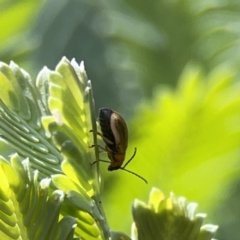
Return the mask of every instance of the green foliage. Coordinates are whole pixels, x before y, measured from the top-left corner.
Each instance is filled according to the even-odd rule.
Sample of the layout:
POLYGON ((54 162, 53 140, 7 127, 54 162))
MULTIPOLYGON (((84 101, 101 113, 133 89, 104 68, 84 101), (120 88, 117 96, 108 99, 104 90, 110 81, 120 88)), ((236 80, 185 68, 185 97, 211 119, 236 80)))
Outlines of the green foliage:
MULTIPOLYGON (((198 66, 189 63, 182 75, 176 90, 164 89, 157 91, 153 101, 141 105, 137 110, 129 129, 131 141, 128 149, 130 155, 133 148, 137 147, 138 151, 135 158, 128 167, 146 178, 150 185, 160 186, 164 192, 174 191, 177 195, 183 195, 190 199, 200 203, 201 209, 205 209, 212 220, 217 212, 224 208, 224 202, 230 195, 230 191, 234 183, 239 180, 239 154, 240 132, 240 86, 237 80, 238 76, 234 70, 225 65, 220 66, 207 75, 198 66)), ((124 213, 129 207, 127 203, 136 196, 146 198, 145 192, 148 189, 131 176, 119 173, 112 176, 111 180, 114 184, 115 189, 119 189, 118 195, 115 191, 106 193, 106 212, 110 213, 112 209, 111 203, 116 201, 120 210, 119 217, 125 219, 125 229, 131 223, 131 217, 126 218, 124 213), (124 198, 119 197, 124 194, 124 198)), ((117 228, 121 225, 114 216, 108 215, 113 227, 117 228)), ((231 218, 227 214, 223 219, 231 218)))
POLYGON ((28 0, 22 1, 20 0, 8 1, 0 0, 0 27, 1 31, 0 38, 0 52, 1 60, 9 61, 13 59, 17 61, 27 62, 27 57, 31 51, 35 48, 35 44, 34 38, 29 38, 30 29, 32 26, 32 22, 36 15, 36 13, 41 5, 41 1, 34 1, 28 0))
POLYGON ((42 97, 36 88, 29 75, 22 69, 18 67, 15 63, 11 62, 9 66, 3 63, 0 63, 0 86, 2 90, 1 92, 0 111, 0 128, 1 134, 0 143, 1 155, 7 158, 11 154, 17 151, 20 157, 24 158, 28 157, 34 169, 38 169, 41 175, 49 176, 53 173, 61 173, 60 165, 62 158, 61 154, 56 149, 53 145, 49 135, 47 136, 41 122, 41 117, 50 113, 41 98, 42 97))
MULTIPOLYGON (((238 203, 239 193, 238 184, 239 180, 238 161, 239 156, 238 145, 238 84, 233 80, 220 82, 222 62, 227 62, 228 66, 224 67, 223 77, 239 71, 239 20, 240 6, 238 0, 225 1, 219 0, 197 1, 152 1, 151 4, 143 0, 119 1, 73 1, 57 0, 39 1, 0 0, 1 19, 0 24, 1 33, 0 52, 1 60, 8 62, 13 59, 35 74, 44 65, 53 67, 61 56, 75 57, 79 60, 84 59, 88 67, 88 74, 93 81, 95 98, 97 107, 107 106, 120 112, 126 119, 130 116, 134 116, 130 129, 131 142, 127 154, 130 157, 135 146, 138 150, 137 155, 128 168, 146 177, 150 184, 154 183, 166 192, 173 190, 177 195, 184 194, 189 199, 199 201, 201 207, 208 212, 214 221, 226 222, 226 227, 221 225, 221 229, 229 239, 238 239, 238 203), (200 83, 191 88, 191 81, 184 80, 173 90, 165 89, 155 91, 162 83, 175 86, 188 60, 200 62, 207 74, 200 77, 200 83), (212 69, 220 64, 216 77, 211 77, 212 69), (198 90, 209 94, 204 103, 198 90), (191 94, 191 90, 200 97, 196 100, 191 94), (150 96, 154 99, 148 101, 142 96, 150 96), (219 220, 213 213, 219 209, 219 220), (234 187, 236 195, 232 197, 231 192, 234 187), (222 205, 226 198, 229 204, 222 205), (224 219, 221 215, 224 208, 224 219)), ((50 175, 53 168, 54 173, 62 173, 60 165, 64 157, 55 149, 49 134, 54 132, 56 143, 61 150, 61 143, 66 141, 71 133, 66 125, 59 133, 59 126, 53 122, 49 116, 44 118, 44 130, 41 125, 41 116, 49 115, 48 102, 48 79, 47 74, 41 74, 43 86, 38 86, 41 96, 26 102, 20 95, 14 100, 9 98, 9 92, 15 97, 15 91, 19 93, 19 89, 16 85, 6 87, 6 78, 0 75, 1 97, 4 101, 0 103, 0 125, 1 131, 0 152, 6 158, 17 150, 20 158, 29 157, 33 168, 37 168, 41 177, 50 175), (20 109, 21 117, 8 110, 20 109), (45 110, 39 114, 30 114, 42 108, 45 110), (48 130, 47 118, 52 123, 48 130), (49 160, 43 164, 45 158, 49 160), (27 148, 23 147, 26 142, 27 148)), ((128 231, 131 220, 125 213, 129 211, 129 202, 136 196, 146 199, 147 186, 142 186, 134 177, 122 172, 105 173, 104 200, 111 226, 128 231), (121 221, 116 220, 115 208, 118 210, 121 221)), ((72 133, 70 137, 74 144, 79 141, 72 133)), ((78 152, 76 156, 83 160, 83 154, 78 152)))
POLYGON ((58 0, 56 5, 56 0, 40 1, 19 1, 1 0, 1 30, 8 31, 10 35, 2 34, 2 43, 4 48, 0 50, 1 59, 7 62, 11 59, 20 64, 28 62, 27 69, 35 70, 36 74, 42 66, 46 65, 53 68, 58 60, 63 56, 74 57, 79 61, 83 59, 92 66, 87 71, 95 86, 96 107, 107 106, 118 110, 131 116, 131 110, 143 96, 153 97, 155 87, 164 84, 176 86, 179 77, 187 63, 192 60, 200 62, 204 67, 208 71, 225 61, 234 66, 238 67, 240 61, 238 52, 239 46, 239 21, 240 5, 238 0, 224 1, 220 0, 196 1, 187 0, 163 1, 152 1, 151 4, 142 0, 133 0, 129 1, 121 0, 117 3, 110 1, 92 1, 76 0, 72 1, 58 0), (131 109, 121 103, 127 100, 131 109), (112 91, 117 87, 118 91, 112 91))
POLYGON ((147 105, 143 106, 136 118, 136 123, 142 127, 137 129, 134 133, 137 140, 133 144, 142 149, 139 159, 149 158, 151 171, 152 169, 151 164, 165 174, 152 174, 157 177, 153 181, 164 183, 163 188, 166 192, 172 189, 177 193, 182 193, 189 198, 207 204, 203 207, 208 207, 212 206, 214 202, 222 200, 221 193, 233 181, 239 177, 236 173, 236 167, 239 162, 239 153, 240 131, 239 125, 240 119, 239 108, 240 110, 240 88, 235 71, 230 69, 225 66, 220 66, 205 76, 198 67, 191 65, 186 68, 180 79, 177 91, 163 91, 157 95, 154 102, 151 106, 147 105), (148 124, 150 119, 151 125, 148 124))
POLYGON ((205 225, 201 227, 203 220, 206 216, 205 214, 197 214, 195 213, 197 205, 196 203, 187 203, 185 198, 181 197, 177 199, 173 194, 167 199, 159 189, 153 188, 150 194, 148 205, 136 199, 132 207, 134 222, 132 230, 133 234, 138 236, 133 236, 133 239, 146 240, 144 239, 159 240, 171 239, 186 240, 211 240, 216 231, 217 227, 211 224, 205 225))
POLYGON ((112 23, 113 27, 106 31, 115 41, 112 46, 111 57, 118 76, 129 88, 132 84, 131 76, 124 80, 126 76, 122 74, 123 70, 130 72, 134 69, 133 77, 136 82, 135 84, 141 83, 141 90, 148 96, 153 96, 153 90, 162 83, 175 86, 184 68, 189 61, 196 61, 203 65, 205 69, 210 72, 213 68, 226 61, 234 67, 238 67, 240 62, 238 53, 240 32, 238 27, 239 21, 240 6, 238 0, 224 1, 213 0, 205 1, 178 0, 174 1, 152 1, 151 4, 143 0, 122 0, 120 4, 112 4, 107 0, 108 11, 104 12, 108 20, 112 23))
POLYGON ((22 161, 17 154, 16 154, 11 157, 11 163, 1 157, 0 162, 0 173, 1 178, 0 195, 1 208, 0 217, 1 221, 0 228, 0 239, 9 240, 13 239, 40 240, 54 239, 57 240, 68 240, 73 239, 74 229, 76 222, 74 218, 69 216, 62 218, 59 222, 59 216, 62 204, 64 200, 64 195, 62 191, 57 190, 50 194, 49 189, 50 179, 43 179, 39 184, 37 180, 39 174, 36 170, 33 176, 31 171, 28 159, 22 161))
MULTIPOLYGON (((1 179, 3 183, 2 188, 2 200, 11 204, 16 205, 15 210, 11 209, 6 204, 3 209, 8 208, 8 216, 14 214, 15 219, 11 220, 6 218, 4 212, 0 213, 0 219, 7 225, 2 227, 2 233, 5 239, 12 239, 16 236, 22 239, 71 239, 75 236, 85 240, 104 239, 130 239, 126 234, 110 230, 104 211, 102 203, 102 179, 98 161, 93 167, 91 163, 99 159, 99 151, 97 147, 93 150, 89 147, 93 143, 97 146, 97 130, 91 84, 87 77, 83 63, 79 66, 75 60, 69 61, 64 57, 53 72, 45 68, 38 74, 36 86, 32 83, 28 74, 12 62, 9 66, 5 64, 0 65, 3 92, 1 106, 1 142, 4 155, 16 152, 20 155, 11 157, 11 164, 5 160, 1 161, 2 170, 1 179), (53 194, 48 194, 50 180, 41 180, 43 176, 51 176, 53 185, 50 190, 53 194), (33 168, 42 173, 39 177, 35 174, 33 179, 28 160, 33 168), (17 221, 18 225, 17 229, 9 230, 7 226, 14 227, 17 221), (25 162, 24 157, 28 157, 27 165, 24 167, 25 162), (41 187, 38 193, 38 179, 41 187), (88 132, 93 129, 93 133, 88 132)), ((164 199, 163 194, 154 189, 150 196, 150 203, 149 208, 136 200, 133 206, 133 214, 135 225, 132 234, 133 239, 147 239, 155 236, 167 240, 175 239, 179 234, 179 223, 184 231, 184 239, 193 239, 206 240, 211 239, 216 230, 215 226, 205 226, 201 228, 203 215, 194 215, 195 204, 188 205, 182 200, 177 200, 172 195, 170 199, 164 199), (150 230, 144 222, 149 214, 156 217, 149 219, 149 224, 157 227, 150 230), (159 226, 165 225, 159 233, 159 226)), ((195 79, 191 74, 190 79, 195 79)))

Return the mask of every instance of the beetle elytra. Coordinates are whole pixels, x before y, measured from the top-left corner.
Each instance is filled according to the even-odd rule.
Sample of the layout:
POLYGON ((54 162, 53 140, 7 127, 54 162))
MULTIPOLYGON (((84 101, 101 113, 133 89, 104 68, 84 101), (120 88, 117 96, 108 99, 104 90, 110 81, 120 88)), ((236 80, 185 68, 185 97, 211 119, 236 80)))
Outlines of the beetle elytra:
POLYGON ((92 148, 96 146, 103 150, 103 151, 107 152, 110 161, 102 160, 98 160, 92 163, 93 164, 97 162, 105 162, 110 163, 108 170, 111 171, 120 169, 128 172, 140 178, 147 183, 146 179, 139 175, 131 171, 126 169, 126 167, 136 155, 136 147, 133 154, 131 158, 122 166, 125 159, 125 156, 128 145, 128 131, 127 126, 124 120, 120 115, 120 114, 110 109, 106 108, 101 108, 99 111, 99 120, 101 131, 103 133, 96 132, 96 134, 100 135, 105 143, 106 144, 105 148, 99 145, 92 145, 92 148))

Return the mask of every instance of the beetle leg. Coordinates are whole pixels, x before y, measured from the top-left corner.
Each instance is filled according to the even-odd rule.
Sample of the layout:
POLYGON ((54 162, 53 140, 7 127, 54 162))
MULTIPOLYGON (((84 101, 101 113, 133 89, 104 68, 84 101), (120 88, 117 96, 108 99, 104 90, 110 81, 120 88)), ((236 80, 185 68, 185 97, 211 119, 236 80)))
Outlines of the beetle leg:
POLYGON ((105 152, 107 152, 109 151, 105 148, 99 145, 92 144, 94 145, 90 146, 90 148, 97 147, 101 149, 105 152))
POLYGON ((95 133, 96 134, 102 137, 103 137, 102 133, 96 131, 90 130, 89 132, 95 133))
POLYGON ((113 145, 114 143, 107 138, 102 135, 102 133, 93 131, 93 130, 88 131, 91 132, 92 132, 98 135, 103 139, 105 143, 113 145))
POLYGON ((112 163, 110 161, 104 160, 98 159, 100 160, 97 160, 90 164, 93 165, 98 162, 99 162, 112 163))

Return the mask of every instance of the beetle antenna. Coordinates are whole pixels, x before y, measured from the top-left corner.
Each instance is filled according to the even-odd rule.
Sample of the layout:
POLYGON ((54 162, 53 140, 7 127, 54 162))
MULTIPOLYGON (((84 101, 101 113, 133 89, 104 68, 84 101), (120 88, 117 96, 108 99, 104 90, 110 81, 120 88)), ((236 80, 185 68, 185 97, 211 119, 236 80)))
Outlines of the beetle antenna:
POLYGON ((124 166, 120 168, 120 169, 128 172, 138 177, 143 180, 146 184, 148 183, 146 179, 139 175, 134 172, 131 171, 126 169, 126 167, 132 160, 135 156, 137 151, 137 149, 135 146, 134 151, 134 152, 131 158, 128 160, 124 166))
POLYGON ((131 161, 135 156, 137 151, 137 149, 135 146, 134 151, 134 152, 132 156, 121 169, 124 169, 131 161))
POLYGON ((141 179, 147 184, 148 184, 147 180, 141 176, 137 174, 136 173, 131 171, 124 168, 118 168, 120 169, 130 173, 136 176, 141 179))

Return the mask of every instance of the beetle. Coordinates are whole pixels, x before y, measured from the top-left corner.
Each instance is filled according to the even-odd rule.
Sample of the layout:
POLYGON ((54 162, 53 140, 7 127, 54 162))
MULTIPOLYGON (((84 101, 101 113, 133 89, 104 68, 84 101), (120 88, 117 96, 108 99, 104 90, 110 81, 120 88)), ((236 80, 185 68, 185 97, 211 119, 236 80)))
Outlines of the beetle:
POLYGON ((126 169, 126 167, 136 155, 136 147, 133 154, 131 158, 122 166, 125 159, 126 152, 128 145, 128 131, 126 123, 119 113, 110 109, 106 108, 101 108, 99 111, 99 122, 101 130, 101 133, 97 132, 95 133, 101 136, 106 145, 105 148, 99 145, 92 145, 91 147, 97 146, 104 151, 107 152, 108 157, 110 160, 110 162, 105 160, 98 160, 92 163, 93 164, 100 161, 110 163, 108 170, 111 171, 120 169, 128 172, 140 178, 147 183, 146 179, 135 173, 126 169))

